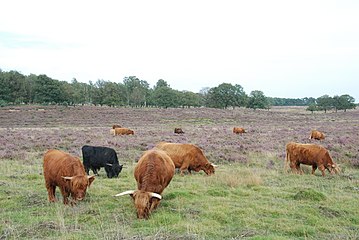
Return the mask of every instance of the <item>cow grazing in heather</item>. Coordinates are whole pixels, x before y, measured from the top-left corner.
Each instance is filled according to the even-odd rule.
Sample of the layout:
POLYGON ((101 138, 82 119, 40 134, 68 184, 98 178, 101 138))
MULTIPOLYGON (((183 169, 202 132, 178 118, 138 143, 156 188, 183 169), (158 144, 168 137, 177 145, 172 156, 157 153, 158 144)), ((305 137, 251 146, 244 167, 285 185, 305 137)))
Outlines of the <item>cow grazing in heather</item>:
POLYGON ((293 172, 302 173, 302 171, 300 168, 300 164, 308 165, 312 165, 312 175, 318 167, 321 172, 322 172, 322 176, 325 176, 325 169, 327 169, 331 174, 335 173, 339 173, 340 169, 333 161, 329 154, 328 150, 321 146, 314 144, 301 144, 292 142, 288 142, 286 146, 286 166, 289 162, 289 165, 293 172))
POLYGON ((86 175, 85 171, 80 159, 62 151, 56 150, 49 150, 44 154, 43 165, 45 183, 48 193, 48 198, 50 202, 56 201, 55 194, 55 190, 57 186, 60 188, 61 193, 63 197, 63 203, 68 204, 69 202, 68 197, 71 195, 72 198, 71 205, 75 204, 77 200, 78 201, 83 200, 86 194, 87 187, 89 187, 96 177, 86 175))
POLYGON ((116 129, 111 129, 111 134, 116 135, 134 135, 134 131, 130 129, 126 128, 114 128, 116 129))
POLYGON ((198 172, 202 170, 208 175, 214 174, 216 166, 209 162, 205 156, 200 148, 192 144, 171 143, 165 142, 161 142, 156 145, 156 147, 163 150, 169 155, 173 162, 176 168, 179 168, 182 176, 186 170, 191 174, 191 170, 198 172))
POLYGON ((184 134, 184 131, 180 128, 175 128, 174 131, 174 133, 179 134, 184 134))
POLYGON ((135 168, 134 172, 134 176, 137 182, 137 190, 131 190, 120 193, 114 196, 122 196, 128 194, 133 198, 138 218, 143 218, 147 219, 152 211, 157 208, 162 198, 161 194, 168 185, 172 179, 175 171, 175 167, 172 161, 168 155, 164 152, 160 150, 156 149, 152 149, 145 152, 139 160, 135 168))
POLYGON ((245 129, 243 128, 238 127, 234 127, 233 129, 233 133, 237 134, 241 134, 246 133, 245 129))
POLYGON ((325 139, 325 135, 321 132, 316 130, 312 130, 310 135, 309 139, 324 140, 325 139))
POLYGON ((116 124, 112 126, 112 129, 119 128, 121 128, 121 125, 116 124))
POLYGON ((118 176, 122 169, 122 165, 120 165, 118 160, 117 155, 114 149, 105 147, 90 146, 86 145, 82 147, 83 163, 86 173, 89 174, 89 170, 91 169, 95 175, 98 175, 98 170, 102 167, 104 167, 108 178, 118 177, 118 176))

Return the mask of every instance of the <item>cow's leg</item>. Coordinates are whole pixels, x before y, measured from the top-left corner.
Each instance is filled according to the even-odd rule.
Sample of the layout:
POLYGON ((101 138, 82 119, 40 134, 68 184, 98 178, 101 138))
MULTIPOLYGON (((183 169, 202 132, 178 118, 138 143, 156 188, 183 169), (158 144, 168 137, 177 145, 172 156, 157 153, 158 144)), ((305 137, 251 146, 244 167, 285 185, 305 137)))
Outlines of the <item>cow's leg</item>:
POLYGON ((322 173, 323 178, 325 175, 325 167, 323 165, 319 165, 321 166, 318 166, 319 169, 322 173))
POLYGON ((186 164, 183 164, 180 168, 181 177, 182 176, 184 176, 184 171, 186 171, 187 170, 188 172, 188 167, 190 167, 186 164))
POLYGON ((295 166, 298 174, 302 174, 303 172, 300 167, 300 163, 297 163, 296 166, 295 166))
POLYGON ((86 173, 88 176, 89 174, 89 169, 90 171, 89 167, 85 166, 84 165, 86 173))
POLYGON ((312 172, 313 176, 315 171, 316 171, 317 167, 316 165, 312 165, 312 172))
POLYGON ((296 163, 292 162, 290 162, 290 168, 291 168, 293 173, 297 173, 296 168, 296 163))
POLYGON ((70 194, 65 190, 65 187, 60 187, 61 193, 63 197, 63 202, 64 204, 68 204, 69 202, 68 198, 70 194))
POLYGON ((55 192, 56 186, 49 184, 46 183, 46 187, 48 192, 48 196, 49 202, 54 202, 56 201, 55 192))
POLYGON ((91 168, 91 169, 96 176, 98 176, 98 172, 97 168, 91 168))

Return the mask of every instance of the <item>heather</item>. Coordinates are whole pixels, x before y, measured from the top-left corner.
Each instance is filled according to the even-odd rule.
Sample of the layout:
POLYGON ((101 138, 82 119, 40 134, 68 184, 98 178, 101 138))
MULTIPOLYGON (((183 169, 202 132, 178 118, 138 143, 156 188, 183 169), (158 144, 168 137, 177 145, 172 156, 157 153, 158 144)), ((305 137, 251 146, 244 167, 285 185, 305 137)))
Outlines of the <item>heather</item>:
POLYGON ((66 107, 62 106, 21 106, 0 108, 0 223, 0 238, 14 238, 109 239, 221 239, 253 238, 258 239, 354 239, 359 237, 359 202, 358 198, 359 180, 359 109, 343 112, 311 113, 300 107, 278 107, 268 110, 192 108, 161 109, 153 108, 118 108, 87 106, 66 107), (202 148, 209 161, 219 165, 215 175, 208 177, 202 172, 182 177, 177 173, 170 185, 164 192, 164 198, 159 208, 148 221, 137 220, 130 197, 112 198, 117 192, 136 188, 132 174, 134 165, 144 151, 150 149, 160 141, 193 143, 202 148), (61 202, 51 204, 47 202, 47 195, 42 174, 42 157, 45 151, 52 148, 61 149, 81 158, 81 148, 84 144, 110 147, 115 149, 124 168, 118 179, 107 179, 103 168, 89 191, 88 198, 74 207, 63 206, 61 202), (285 144, 290 141, 321 144, 328 149, 334 161, 341 165, 342 171, 340 175, 322 177, 318 170, 315 176, 310 175, 309 167, 303 167, 305 174, 300 176, 284 172, 285 144), (135 131, 135 135, 123 136, 112 136, 110 132, 112 124, 119 124, 135 131), (324 141, 309 140, 309 134, 312 129, 320 130, 327 135, 324 141), (236 126, 245 128, 247 133, 240 135, 232 134, 232 128, 236 126), (185 133, 180 135, 172 133, 175 127, 181 127, 185 133))

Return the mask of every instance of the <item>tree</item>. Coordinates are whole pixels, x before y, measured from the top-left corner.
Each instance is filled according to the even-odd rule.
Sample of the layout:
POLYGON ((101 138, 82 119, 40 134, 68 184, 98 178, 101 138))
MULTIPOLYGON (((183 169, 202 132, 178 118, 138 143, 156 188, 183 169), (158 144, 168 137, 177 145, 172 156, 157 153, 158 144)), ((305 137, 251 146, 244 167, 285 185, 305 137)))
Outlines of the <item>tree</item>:
POLYGON ((20 73, 16 71, 11 71, 9 72, 0 72, 0 99, 6 102, 13 103, 21 103, 26 101, 25 77, 25 76, 20 73))
POLYGON ((183 107, 200 107, 201 105, 201 96, 198 94, 188 91, 181 91, 183 92, 179 92, 179 105, 183 107))
POLYGON ((258 90, 255 90, 251 92, 248 100, 247 108, 251 108, 255 110, 258 109, 268 109, 270 106, 268 98, 265 96, 263 92, 258 90))
POLYGON ((169 107, 178 107, 178 91, 176 90, 171 89, 170 87, 162 86, 163 87, 159 87, 155 88, 152 94, 152 100, 154 104, 158 107, 168 108, 169 107))
POLYGON ((135 76, 131 76, 129 77, 125 77, 123 81, 124 85, 126 89, 126 93, 127 105, 132 106, 137 106, 135 107, 142 106, 146 106, 147 102, 146 103, 148 96, 149 98, 149 84, 146 82, 148 81, 140 80, 135 76))
POLYGON ((347 109, 351 109, 355 108, 355 100, 352 96, 345 94, 347 95, 343 95, 339 96, 337 95, 333 97, 333 106, 336 112, 339 110, 344 110, 345 113, 347 109))
POLYGON ((312 114, 314 111, 318 111, 318 109, 316 105, 317 104, 310 104, 306 109, 307 111, 311 111, 312 114))
POLYGON ((246 105, 247 97, 241 86, 237 84, 233 86, 232 84, 226 83, 222 83, 217 87, 211 88, 208 92, 206 98, 206 105, 210 107, 218 108, 222 108, 227 109, 225 108, 231 107, 235 108, 236 107, 244 106, 246 105))
POLYGON ((318 98, 317 99, 317 106, 319 110, 324 110, 325 114, 326 113, 328 109, 329 110, 333 108, 333 98, 332 98, 328 95, 324 95, 318 98))
POLYGON ((36 80, 35 85, 34 83, 35 102, 38 103, 62 103, 66 101, 66 99, 64 95, 65 92, 63 87, 61 83, 57 80, 52 79, 45 75, 39 75, 36 80))

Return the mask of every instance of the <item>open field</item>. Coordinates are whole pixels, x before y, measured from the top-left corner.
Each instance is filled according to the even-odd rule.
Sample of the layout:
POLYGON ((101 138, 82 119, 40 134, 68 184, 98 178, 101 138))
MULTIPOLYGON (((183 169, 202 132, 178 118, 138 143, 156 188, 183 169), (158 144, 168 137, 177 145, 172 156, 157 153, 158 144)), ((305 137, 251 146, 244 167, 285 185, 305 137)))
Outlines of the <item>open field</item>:
POLYGON ((226 110, 202 108, 194 109, 142 109, 83 106, 73 107, 37 106, 0 108, 0 239, 180 239, 359 239, 359 110, 334 113, 310 113, 301 108, 274 108, 269 111, 256 111, 245 109, 226 110), (219 165, 215 175, 207 176, 202 172, 182 177, 177 173, 163 195, 163 199, 159 207, 148 220, 138 220, 130 196, 114 198, 113 194, 136 188, 133 171, 136 162, 144 151, 150 149, 159 141, 194 143, 202 148, 209 161, 219 165), (42 172, 42 157, 45 151, 51 148, 61 149, 81 158, 81 148, 84 144, 110 147, 115 149, 124 168, 117 179, 107 179, 103 168, 90 188, 86 199, 73 207, 64 206, 58 188, 56 193, 60 201, 52 204, 48 203, 42 172), (284 172, 285 144, 290 141, 321 144, 329 150, 333 160, 341 165, 342 174, 322 176, 318 169, 314 177, 307 166, 302 168, 306 174, 297 175, 284 172), (110 127, 116 123, 135 130, 134 136, 110 136, 110 127), (307 139, 312 128, 326 133, 326 139, 321 142, 307 139), (243 127, 249 132, 240 136, 232 134, 233 126, 243 127), (186 133, 178 136, 172 132, 175 127, 181 127, 186 133))

